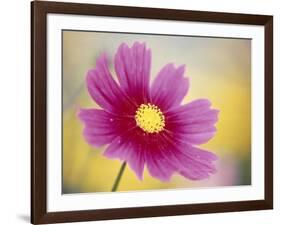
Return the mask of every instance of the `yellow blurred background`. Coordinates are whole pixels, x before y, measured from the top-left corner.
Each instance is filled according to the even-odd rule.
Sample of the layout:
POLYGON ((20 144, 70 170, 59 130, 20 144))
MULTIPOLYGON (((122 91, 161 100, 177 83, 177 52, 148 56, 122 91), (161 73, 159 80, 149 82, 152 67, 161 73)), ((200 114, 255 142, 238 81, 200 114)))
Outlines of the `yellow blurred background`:
POLYGON ((220 110, 219 119, 216 126, 218 130, 214 138, 206 144, 202 146, 218 155, 219 159, 216 163, 218 172, 207 180, 199 181, 190 181, 185 178, 175 174, 169 182, 162 182, 151 177, 145 168, 144 181, 139 181, 131 169, 127 167, 121 180, 118 191, 126 191, 160 189, 167 188, 185 188, 239 185, 251 185, 251 40, 247 39, 214 38, 200 37, 174 36, 112 33, 76 31, 63 31, 63 151, 63 193, 100 192, 107 192, 111 189, 122 162, 105 158, 102 154, 105 148, 95 148, 87 144, 82 135, 83 126, 76 115, 78 108, 99 108, 87 92, 85 81, 86 72, 91 68, 95 68, 95 59, 101 52, 106 52, 110 61, 110 70, 114 73, 112 62, 116 51, 119 45, 124 42, 130 45, 135 41, 144 42, 152 51, 152 60, 151 79, 154 79, 159 70, 166 64, 171 62, 177 65, 185 64, 187 69, 185 76, 190 77, 190 90, 183 102, 188 102, 197 98, 207 98, 211 100, 213 107, 220 110))

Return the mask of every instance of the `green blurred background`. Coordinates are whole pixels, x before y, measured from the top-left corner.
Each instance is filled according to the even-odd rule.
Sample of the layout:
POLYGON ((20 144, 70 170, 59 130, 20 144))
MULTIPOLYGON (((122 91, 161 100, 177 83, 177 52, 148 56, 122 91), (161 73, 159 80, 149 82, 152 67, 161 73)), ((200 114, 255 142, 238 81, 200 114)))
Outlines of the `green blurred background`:
POLYGON ((100 192, 106 192, 110 191, 121 165, 120 160, 110 160, 101 155, 105 148, 95 148, 87 144, 82 135, 83 126, 76 115, 78 108, 99 108, 86 91, 85 76, 87 71, 95 66, 95 60, 100 53, 107 52, 111 70, 114 75, 113 62, 114 55, 120 43, 125 42, 131 46, 134 41, 145 42, 152 51, 152 61, 151 78, 154 79, 158 71, 166 64, 172 62, 177 65, 185 64, 187 69, 185 76, 190 77, 190 90, 183 102, 188 102, 198 98, 209 98, 213 104, 213 108, 220 109, 219 119, 217 126, 218 132, 212 140, 202 146, 218 155, 219 159, 216 163, 218 172, 207 180, 199 181, 190 181, 176 174, 172 178, 168 183, 152 178, 145 168, 143 181, 139 181, 130 168, 126 168, 119 187, 117 191, 127 191, 172 188, 186 188, 243 185, 251 185, 251 40, 247 39, 214 38, 200 37, 174 36, 112 33, 76 31, 63 31, 63 169, 63 193, 100 192))

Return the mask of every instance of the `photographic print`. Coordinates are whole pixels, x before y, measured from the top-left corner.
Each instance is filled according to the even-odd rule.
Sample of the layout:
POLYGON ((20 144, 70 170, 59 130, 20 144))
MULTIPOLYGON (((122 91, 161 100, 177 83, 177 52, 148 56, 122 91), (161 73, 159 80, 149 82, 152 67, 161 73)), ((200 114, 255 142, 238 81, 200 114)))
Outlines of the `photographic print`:
POLYGON ((251 39, 243 38, 234 38, 169 35, 72 30, 62 30, 62 92, 63 96, 62 113, 63 138, 62 155, 62 194, 107 192, 148 191, 167 189, 210 188, 214 187, 251 185, 251 39))
POLYGON ((261 15, 135 7, 40 1, 33 1, 31 5, 31 205, 31 223, 36 224, 167 216, 273 209, 273 15, 261 15))

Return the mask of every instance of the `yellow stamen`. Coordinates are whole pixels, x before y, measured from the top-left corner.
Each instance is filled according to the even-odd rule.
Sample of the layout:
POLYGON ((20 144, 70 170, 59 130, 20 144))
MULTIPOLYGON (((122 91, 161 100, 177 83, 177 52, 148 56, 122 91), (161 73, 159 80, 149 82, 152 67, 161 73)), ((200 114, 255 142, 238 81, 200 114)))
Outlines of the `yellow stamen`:
POLYGON ((135 119, 138 126, 143 130, 148 133, 158 133, 164 129, 165 125, 165 118, 163 114, 160 109, 156 106, 152 104, 148 103, 149 104, 141 104, 137 110, 135 115, 135 119))

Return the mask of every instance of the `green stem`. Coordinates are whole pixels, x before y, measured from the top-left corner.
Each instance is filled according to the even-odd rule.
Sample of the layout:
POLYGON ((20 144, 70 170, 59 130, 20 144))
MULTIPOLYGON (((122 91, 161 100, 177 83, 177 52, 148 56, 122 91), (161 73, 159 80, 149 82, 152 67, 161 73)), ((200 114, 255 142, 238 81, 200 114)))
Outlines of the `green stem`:
POLYGON ((122 164, 118 174, 116 178, 113 186, 111 191, 114 192, 116 191, 118 187, 122 176, 124 172, 126 166, 126 162, 124 161, 122 164))

